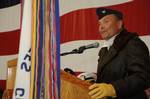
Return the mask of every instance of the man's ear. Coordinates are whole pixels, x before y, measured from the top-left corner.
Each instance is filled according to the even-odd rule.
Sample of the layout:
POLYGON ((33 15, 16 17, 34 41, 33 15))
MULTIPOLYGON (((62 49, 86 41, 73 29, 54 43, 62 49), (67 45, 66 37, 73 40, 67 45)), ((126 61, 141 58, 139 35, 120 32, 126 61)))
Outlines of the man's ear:
POLYGON ((123 20, 119 20, 118 23, 118 27, 121 29, 123 25, 123 20))

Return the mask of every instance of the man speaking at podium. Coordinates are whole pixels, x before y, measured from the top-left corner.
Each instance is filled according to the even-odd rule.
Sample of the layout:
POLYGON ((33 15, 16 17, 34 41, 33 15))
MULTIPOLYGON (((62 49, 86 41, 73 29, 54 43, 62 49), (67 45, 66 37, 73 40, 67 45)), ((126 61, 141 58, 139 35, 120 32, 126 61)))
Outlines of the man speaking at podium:
POLYGON ((92 99, 99 99, 103 98, 112 99, 147 99, 146 95, 144 91, 144 90, 148 88, 150 83, 150 65, 149 52, 147 47, 144 42, 140 39, 136 33, 133 33, 129 32, 124 28, 123 23, 123 16, 122 12, 115 10, 104 8, 98 8, 96 11, 99 21, 98 20, 99 26, 99 31, 101 35, 101 37, 105 40, 105 44, 103 48, 99 51, 99 56, 97 72, 97 82, 89 87, 89 95, 90 95, 92 99))

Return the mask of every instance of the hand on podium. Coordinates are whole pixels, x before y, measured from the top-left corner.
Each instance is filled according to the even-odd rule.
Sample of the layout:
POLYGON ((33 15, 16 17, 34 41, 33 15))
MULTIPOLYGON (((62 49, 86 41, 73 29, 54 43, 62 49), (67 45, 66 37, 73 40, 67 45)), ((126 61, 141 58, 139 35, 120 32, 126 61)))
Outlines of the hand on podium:
POLYGON ((92 85, 89 87, 89 91, 90 89, 89 95, 90 95, 92 99, 104 99, 106 97, 113 97, 111 98, 116 97, 116 93, 114 88, 111 84, 101 83, 97 83, 92 85))

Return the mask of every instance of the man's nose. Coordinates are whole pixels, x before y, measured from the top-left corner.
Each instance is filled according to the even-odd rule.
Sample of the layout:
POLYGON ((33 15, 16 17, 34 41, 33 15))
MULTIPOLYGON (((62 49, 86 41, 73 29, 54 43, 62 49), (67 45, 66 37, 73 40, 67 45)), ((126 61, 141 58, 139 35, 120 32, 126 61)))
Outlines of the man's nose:
POLYGON ((103 31, 104 27, 103 25, 100 25, 99 28, 100 31, 103 31))

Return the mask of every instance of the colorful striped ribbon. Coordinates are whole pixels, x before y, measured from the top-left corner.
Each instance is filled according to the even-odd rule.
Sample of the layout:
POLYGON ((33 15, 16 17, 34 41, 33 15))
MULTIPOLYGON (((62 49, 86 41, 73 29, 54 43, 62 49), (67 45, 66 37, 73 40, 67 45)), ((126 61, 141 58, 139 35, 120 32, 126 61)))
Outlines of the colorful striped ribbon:
POLYGON ((58 59, 57 48, 60 48, 56 46, 59 46, 57 42, 57 36, 58 34, 56 30, 57 29, 56 22, 56 15, 55 9, 57 9, 55 0, 33 0, 32 7, 33 5, 33 13, 32 36, 32 47, 31 64, 31 80, 30 99, 59 99, 59 88, 58 90, 59 82, 59 76, 58 78, 59 72, 58 59))

